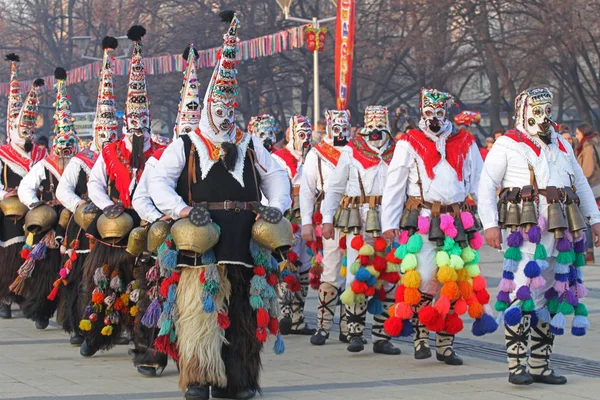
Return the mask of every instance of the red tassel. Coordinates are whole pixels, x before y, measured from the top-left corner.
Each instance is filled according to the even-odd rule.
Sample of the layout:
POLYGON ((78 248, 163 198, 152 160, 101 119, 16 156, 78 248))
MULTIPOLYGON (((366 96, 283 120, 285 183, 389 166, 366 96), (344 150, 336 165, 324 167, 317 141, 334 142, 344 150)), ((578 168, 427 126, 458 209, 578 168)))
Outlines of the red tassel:
MULTIPOLYGON (((205 282, 206 284, 205 272, 204 268, 200 273, 199 278, 200 282, 204 284, 205 282)), ((162 297, 167 297, 165 296, 164 296, 162 297)))
POLYGON ((230 324, 230 320, 228 316, 224 311, 220 310, 218 313, 217 318, 217 322, 220 328, 225 330, 229 328, 230 324))
POLYGON ((287 255, 287 257, 288 261, 292 263, 296 263, 298 260, 298 256, 295 252, 291 251, 289 251, 287 255))
POLYGON ((28 260, 31 252, 31 250, 25 248, 20 251, 20 257, 25 260, 28 260))
POLYGON ((381 273, 385 272, 387 268, 387 262, 384 258, 379 256, 375 256, 373 261, 373 265, 376 271, 377 271, 381 273))
POLYGON ((378 297, 381 302, 385 301, 386 297, 386 291, 384 287, 382 286, 377 292, 378 297))
POLYGON ((256 320, 257 318, 257 324, 258 328, 267 328, 268 325, 270 321, 270 318, 268 312, 263 308, 259 308, 257 311, 256 320))
POLYGON ((59 290, 58 285, 56 286, 54 286, 52 290, 48 296, 47 297, 48 300, 53 301, 55 300, 58 294, 59 290))
POLYGON ((489 303, 490 299, 490 296, 486 289, 479 291, 474 292, 480 304, 484 305, 489 303))
POLYGON ((254 275, 261 276, 265 276, 265 268, 261 266, 257 266, 253 268, 254 275))
POLYGON ((463 328, 463 323, 460 317, 456 314, 448 314, 446 317, 444 331, 450 334, 454 335, 460 332, 463 328))
POLYGON ((365 296, 370 297, 374 296, 376 291, 375 287, 370 287, 364 292, 365 296))
POLYGON ((313 224, 316 225, 321 225, 322 223, 323 217, 321 212, 319 211, 318 211, 314 213, 313 218, 313 224))
POLYGON ((277 335, 277 334, 279 331, 279 326, 278 319, 276 318, 271 318, 269 324, 268 328, 270 333, 273 335, 277 335))
POLYGON ((368 288, 367 284, 365 282, 361 282, 356 280, 352 282, 351 287, 352 291, 356 294, 362 294, 366 292, 368 288))
POLYGON ((362 255, 360 257, 359 255, 360 265, 363 266, 368 266, 371 262, 371 258, 370 256, 362 255))
POLYGON ((363 246, 364 242, 364 241, 361 235, 356 235, 351 241, 351 247, 355 250, 359 251, 362 246, 363 246))
POLYGON ((277 282, 277 277, 273 274, 269 274, 267 277, 267 281, 268 285, 274 287, 277 282))
POLYGON ((390 336, 395 337, 399 336, 402 331, 403 325, 403 323, 401 319, 396 317, 389 317, 384 323, 384 329, 390 336))
POLYGON ((340 236, 339 244, 339 248, 343 251, 345 251, 347 248, 347 242, 346 237, 344 234, 341 238, 340 236))
POLYGON ((404 302, 404 294, 405 286, 403 285, 399 285, 396 290, 395 295, 395 301, 396 303, 400 303, 404 302))
POLYGON ((377 237, 374 242, 374 250, 377 252, 384 252, 387 246, 387 243, 385 239, 381 237, 377 237))
POLYGON ((267 330, 263 328, 259 328, 256 332, 256 337, 259 341, 263 343, 267 341, 268 334, 267 330))

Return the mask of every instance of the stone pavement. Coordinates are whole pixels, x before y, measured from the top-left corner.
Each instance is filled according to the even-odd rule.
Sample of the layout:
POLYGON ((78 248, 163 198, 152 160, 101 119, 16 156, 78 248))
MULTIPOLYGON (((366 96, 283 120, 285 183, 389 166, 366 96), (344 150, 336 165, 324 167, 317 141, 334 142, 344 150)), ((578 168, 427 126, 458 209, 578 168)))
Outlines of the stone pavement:
MULTIPOLYGON (((569 384, 559 387, 540 386, 516 387, 508 384, 502 334, 500 330, 490 337, 476 338, 470 334, 470 322, 461 334, 456 347, 465 360, 465 365, 460 367, 446 366, 432 359, 421 361, 414 360, 410 341, 396 340, 404 354, 395 357, 374 355, 369 345, 361 354, 348 353, 343 344, 333 339, 324 347, 310 346, 307 337, 286 337, 286 354, 279 356, 272 354, 270 342, 263 356, 264 368, 262 382, 264 399, 327 400, 349 399, 372 400, 429 399, 509 400, 514 399, 600 399, 600 266, 587 266, 586 283, 591 292, 587 301, 592 327, 584 340, 567 335, 557 339, 554 367, 568 376, 569 384)), ((88 399, 92 400, 115 399, 182 399, 177 386, 178 376, 176 367, 171 363, 160 378, 146 378, 137 374, 127 354, 127 346, 120 346, 107 353, 101 353, 87 360, 79 355, 78 349, 69 345, 67 336, 53 323, 44 331, 36 331, 32 322, 24 319, 16 311, 13 320, 0 320, 0 399, 88 399)), ((487 279, 493 298, 500 274, 501 255, 486 247, 483 251, 481 267, 487 279)), ((315 294, 311 293, 307 308, 308 318, 314 320, 316 307, 315 294)))

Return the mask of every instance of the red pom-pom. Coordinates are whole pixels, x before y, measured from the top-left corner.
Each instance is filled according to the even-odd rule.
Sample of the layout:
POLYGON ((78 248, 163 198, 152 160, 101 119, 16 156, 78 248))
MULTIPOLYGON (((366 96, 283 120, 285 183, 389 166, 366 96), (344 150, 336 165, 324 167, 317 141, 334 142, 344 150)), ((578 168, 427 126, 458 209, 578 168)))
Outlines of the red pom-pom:
POLYGON ((463 322, 460 317, 456 314, 448 314, 446 317, 444 331, 450 334, 454 335, 460 332, 463 328, 463 322))
POLYGON ((277 334, 279 330, 279 323, 277 318, 271 318, 269 324, 268 328, 270 333, 273 335, 277 335, 277 334))
POLYGON ((440 315, 445 316, 449 311, 451 306, 450 301, 446 296, 440 296, 440 298, 435 302, 434 307, 435 309, 440 315))
POLYGON ((345 251, 347 247, 347 243, 346 236, 344 235, 340 237, 339 242, 339 248, 343 251, 345 251))
POLYGON ((428 324, 425 324, 426 328, 433 332, 440 332, 444 330, 445 326, 445 320, 442 316, 438 315, 428 324))
POLYGON ((256 266, 258 267, 254 267, 253 271, 254 273, 254 275, 261 276, 265 276, 265 271, 264 267, 260 266, 256 266))
POLYGON ((385 250, 387 247, 387 243, 385 239, 381 237, 377 237, 374 241, 374 245, 373 246, 375 251, 380 253, 385 251, 385 250))
POLYGON ((300 283, 296 280, 293 284, 289 285, 288 284, 288 288, 291 292, 296 293, 301 291, 301 287, 300 283))
POLYGON ((365 255, 361 255, 360 257, 359 255, 360 265, 363 266, 368 266, 371 262, 371 257, 365 255))
POLYGON ((385 272, 387 268, 387 261, 382 257, 378 256, 374 256, 373 263, 375 270, 381 273, 385 272))
POLYGON ((394 264, 400 264, 401 262, 401 260, 395 257, 394 253, 396 252, 393 250, 386 255, 386 261, 387 261, 394 264))
POLYGON ((200 282, 204 284, 205 283, 206 283, 205 273, 205 269, 203 269, 200 273, 199 278, 200 282))
POLYGON ((267 341, 268 333, 266 329, 262 328, 258 328, 256 332, 256 337, 259 341, 263 343, 267 341))
POLYGON ((396 290, 395 295, 395 301, 396 303, 400 303, 404 302, 404 294, 405 286, 403 285, 399 285, 396 290))
POLYGON ((362 246, 364 245, 364 241, 362 236, 360 235, 356 235, 351 241, 351 246, 354 250, 359 251, 362 246))
POLYGON ((487 288, 487 284, 485 279, 484 276, 480 275, 475 277, 474 277, 472 281, 473 290, 476 291, 481 291, 486 289, 487 288))
POLYGON ((221 310, 221 311, 218 312, 217 318, 217 322, 220 328, 224 330, 229 328, 230 324, 230 320, 228 316, 225 312, 221 310))
POLYGON ((78 256, 76 252, 74 251, 73 251, 69 259, 74 262, 75 261, 78 259, 78 256))
POLYGON ((167 298, 168 296, 168 291, 171 281, 170 283, 169 279, 162 280, 159 292, 162 297, 167 298))
POLYGON ((363 294, 367 291, 368 287, 368 286, 365 282, 361 282, 357 280, 354 280, 351 285, 351 287, 352 291, 356 294, 363 294))
POLYGON ((178 284, 180 279, 180 273, 178 272, 172 272, 170 279, 172 280, 172 284, 178 284))
POLYGON ((476 291, 475 294, 479 303, 483 305, 488 304, 490 300, 490 296, 487 290, 483 289, 485 290, 476 291))
POLYGON ((401 319, 397 317, 389 317, 384 323, 384 329, 390 336, 395 337, 399 336, 402 331, 403 325, 402 319, 401 319))
POLYGON ((434 307, 430 305, 424 307, 419 310, 418 314, 419 320, 425 324, 430 324, 435 318, 439 317, 439 313, 433 308, 434 307))
POLYGON ((293 222, 291 223, 293 231, 294 234, 298 232, 299 228, 299 225, 293 222))
POLYGON ((295 263, 298 261, 298 256, 295 252, 291 251, 290 250, 287 254, 287 257, 288 261, 294 264, 295 263))
POLYGON ((414 313, 411 306, 405 303, 401 303, 399 304, 398 304, 395 310, 395 315, 400 318, 404 320, 409 319, 413 317, 414 313))
POLYGON ((22 249, 20 252, 20 257, 25 260, 28 260, 29 256, 31 252, 31 250, 29 249, 22 249))
POLYGON ((275 286, 277 283, 277 278, 275 274, 269 274, 267 277, 267 282, 269 286, 275 286))
POLYGON ((401 277, 400 273, 396 272, 391 272, 393 273, 384 273, 380 275, 381 279, 392 284, 396 284, 400 281, 401 277))
POLYGON ((374 296, 376 291, 375 287, 368 287, 366 291, 364 292, 365 296, 370 297, 374 296))
POLYGON ((268 312, 264 308, 260 307, 262 308, 258 308, 256 317, 257 323, 258 328, 265 328, 268 326, 270 319, 268 312))
POLYGON ((468 308, 466 301, 461 299, 456 302, 454 306, 454 312, 459 315, 462 315, 466 313, 468 308))
POLYGON ((382 286, 381 288, 377 290, 377 295, 380 301, 382 301, 382 302, 386 300, 386 291, 384 287, 382 286))
POLYGON ((321 225, 323 220, 323 216, 321 212, 319 211, 317 212, 315 212, 313 216, 313 224, 316 225, 321 225))

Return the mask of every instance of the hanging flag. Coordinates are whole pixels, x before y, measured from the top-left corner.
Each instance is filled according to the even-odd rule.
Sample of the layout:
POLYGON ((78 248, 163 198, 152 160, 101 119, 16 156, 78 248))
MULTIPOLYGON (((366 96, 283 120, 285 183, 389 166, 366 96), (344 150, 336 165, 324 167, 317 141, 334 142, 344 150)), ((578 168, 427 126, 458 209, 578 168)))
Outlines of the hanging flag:
POLYGON ((338 0, 337 5, 336 39, 335 48, 335 78, 336 100, 336 106, 338 110, 343 110, 347 109, 351 85, 354 45, 355 15, 355 0, 338 0))

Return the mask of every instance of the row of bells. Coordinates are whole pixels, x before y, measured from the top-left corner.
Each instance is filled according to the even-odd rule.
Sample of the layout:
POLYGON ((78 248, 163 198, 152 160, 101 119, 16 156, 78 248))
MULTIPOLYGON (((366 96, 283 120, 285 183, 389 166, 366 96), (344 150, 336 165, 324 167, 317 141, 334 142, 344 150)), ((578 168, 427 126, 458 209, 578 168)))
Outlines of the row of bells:
MULTIPOLYGON (((342 232, 347 233, 351 232, 355 235, 360 234, 362 227, 362 220, 360 210, 358 207, 346 208, 348 207, 339 207, 334 218, 334 226, 342 231, 342 232)), ((381 233, 381 224, 378 209, 370 208, 367 212, 365 228, 365 232, 372 234, 375 237, 379 237, 381 233)))
MULTIPOLYGON (((564 213, 561 203, 555 202, 548 205, 548 216, 547 227, 548 231, 554 233, 555 238, 562 238, 564 230, 569 229, 575 238, 581 235, 580 231, 586 229, 586 221, 580 210, 579 206, 574 202, 567 203, 564 207, 564 213)), ((531 227, 538 224, 538 217, 534 201, 523 201, 521 210, 518 203, 511 202, 510 205, 506 202, 499 202, 499 225, 514 232, 520 227, 523 227, 527 233, 531 227)))

